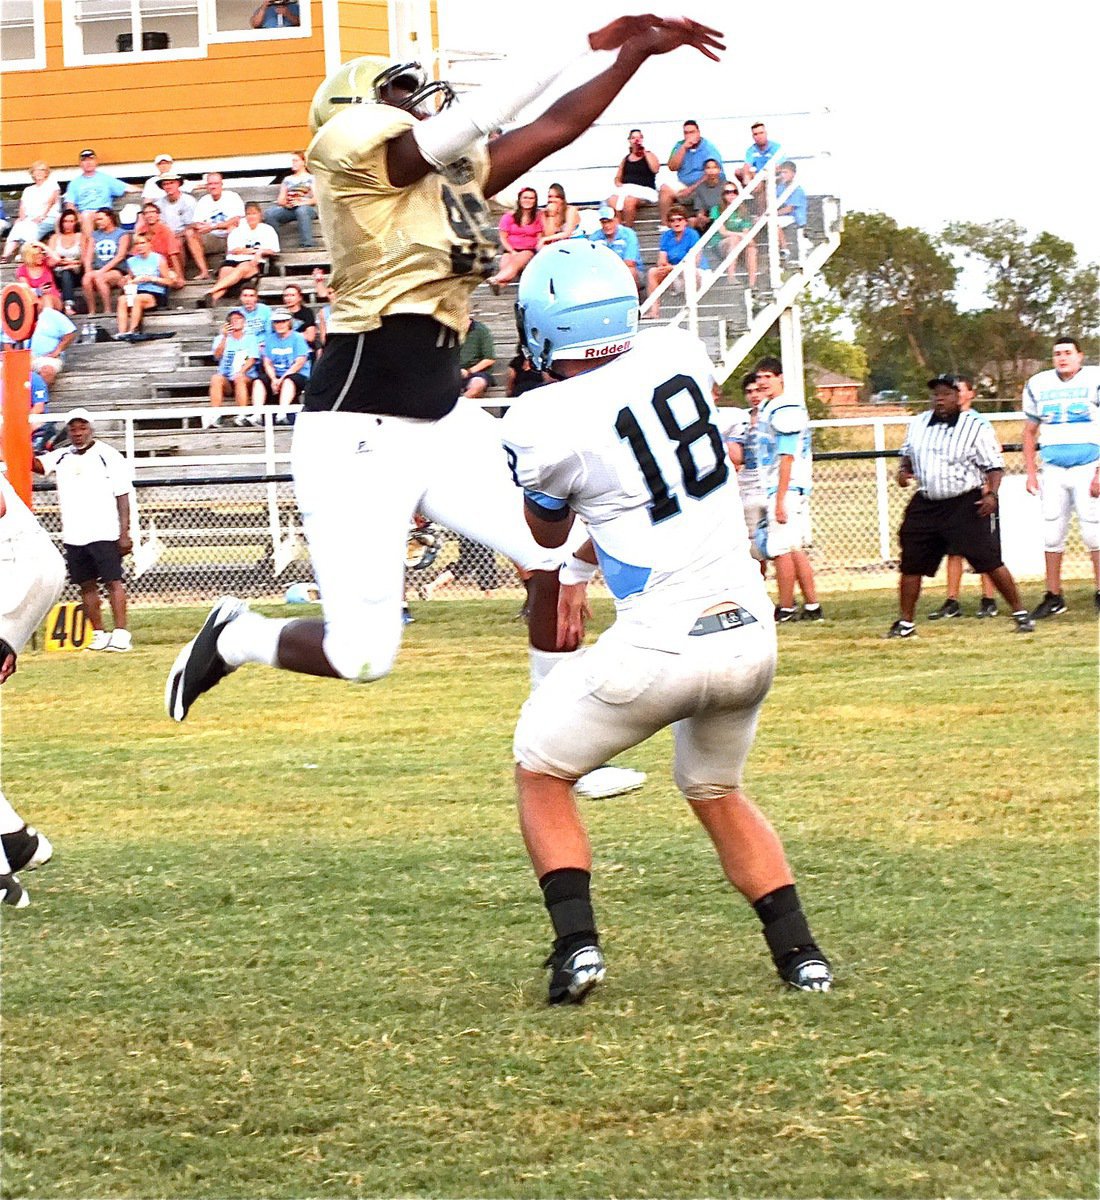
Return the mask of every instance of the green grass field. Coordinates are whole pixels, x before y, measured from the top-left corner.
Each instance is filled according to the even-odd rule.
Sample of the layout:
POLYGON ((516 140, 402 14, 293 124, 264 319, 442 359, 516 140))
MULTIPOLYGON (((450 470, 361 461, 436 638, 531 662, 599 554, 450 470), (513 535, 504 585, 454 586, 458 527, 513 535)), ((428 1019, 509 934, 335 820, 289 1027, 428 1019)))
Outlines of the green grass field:
POLYGON ((750 909, 726 888, 709 845, 670 783, 667 733, 621 759, 651 773, 643 793, 586 805, 596 854, 594 887, 609 975, 583 1008, 544 1008, 549 927, 515 827, 509 750, 514 716, 526 692, 525 661, 512 601, 420 605, 394 676, 366 689, 246 668, 204 699, 182 727, 162 715, 163 675, 202 611, 137 609, 132 655, 27 655, 3 693, 4 787, 11 800, 55 841, 55 862, 27 881, 33 905, 2 917, 3 1196, 10 1197, 303 1197, 396 1196, 1080 1197, 1097 1195, 1097 626, 1089 589, 1069 588, 1070 612, 1019 638, 1006 620, 923 625, 915 642, 882 639, 895 611, 888 593, 827 598, 828 624, 782 628, 780 671, 750 760, 747 787, 782 831, 812 923, 837 967, 838 985, 827 997, 782 992, 750 909))

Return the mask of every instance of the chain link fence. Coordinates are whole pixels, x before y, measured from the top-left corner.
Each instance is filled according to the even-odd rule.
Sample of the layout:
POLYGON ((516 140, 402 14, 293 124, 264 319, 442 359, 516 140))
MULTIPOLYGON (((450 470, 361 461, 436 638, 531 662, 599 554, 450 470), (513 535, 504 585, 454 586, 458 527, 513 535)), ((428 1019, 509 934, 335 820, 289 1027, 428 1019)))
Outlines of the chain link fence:
MULTIPOLYGON (((127 563, 126 587, 133 602, 160 603, 206 603, 227 592, 249 599, 275 601, 284 599, 291 585, 313 583, 310 562, 288 474, 186 481, 142 479, 139 471, 136 487, 135 551, 127 563)), ((904 491, 894 483, 896 460, 891 450, 832 450, 816 454, 812 503, 813 545, 809 553, 822 591, 892 586, 896 578, 897 530, 912 490, 904 491)), ((512 562, 449 529, 428 525, 410 532, 406 574, 408 600, 430 604, 456 598, 524 596, 524 588, 512 562)), ((1063 565, 1066 579, 1089 576, 1090 564, 1074 521, 1063 565)), ((1026 530, 1032 567, 1015 566, 1006 545, 1006 561, 1022 580, 1042 578, 1041 536, 1037 527, 1026 530)), ((60 543, 60 519, 54 490, 49 486, 35 494, 36 514, 60 543)), ((1008 449, 1002 496, 1023 495, 1023 454, 1008 449)), ((1005 504, 1005 533, 1011 534, 1011 507, 1005 504)))

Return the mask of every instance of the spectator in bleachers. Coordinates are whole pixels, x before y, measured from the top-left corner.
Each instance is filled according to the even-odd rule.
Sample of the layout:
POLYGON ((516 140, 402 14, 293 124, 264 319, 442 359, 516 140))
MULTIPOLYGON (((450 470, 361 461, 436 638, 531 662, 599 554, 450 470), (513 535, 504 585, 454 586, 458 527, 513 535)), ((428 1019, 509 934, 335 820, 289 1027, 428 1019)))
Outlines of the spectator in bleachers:
POLYGON ((541 385, 543 381, 541 372, 536 371, 521 341, 516 345, 516 353, 508 362, 505 379, 505 395, 510 398, 515 398, 541 385))
POLYGON ((184 287, 184 265, 179 241, 164 222, 158 205, 153 201, 145 201, 141 210, 141 219, 137 227, 136 233, 143 233, 148 237, 152 250, 164 258, 168 266, 169 287, 174 290, 184 287))
POLYGON ((129 192, 138 190, 98 167, 98 159, 93 149, 85 149, 80 152, 80 173, 71 180, 65 192, 65 202, 77 210, 80 215, 82 228, 86 234, 91 234, 94 215, 100 209, 113 206, 113 201, 129 192))
POLYGON ((300 26, 300 12, 298 3, 285 0, 262 0, 251 16, 251 24, 254 29, 272 29, 296 27, 300 26))
MULTIPOLYGON (((45 416, 49 409, 49 390, 46 381, 38 371, 32 371, 30 376, 31 416, 45 416)), ((52 449, 61 427, 59 423, 51 421, 45 421, 33 427, 31 436, 32 450, 36 455, 52 449)))
POLYGON ((304 303, 302 290, 298 284, 289 283, 284 286, 282 293, 282 307, 292 315, 293 329, 305 338, 312 351, 317 346, 318 336, 316 315, 312 309, 304 303))
POLYGON ((518 193, 516 210, 504 214, 499 223, 500 238, 502 249, 501 260, 497 272, 487 280, 493 293, 498 294, 503 285, 517 280, 538 249, 543 233, 542 219, 538 209, 537 193, 534 188, 524 187, 518 193))
POLYGON ((75 339, 77 331, 74 323, 58 309, 50 307, 40 310, 30 342, 32 372, 37 372, 48 387, 52 387, 63 368, 63 355, 75 339))
POLYGON ((47 260, 60 289, 65 313, 70 316, 74 315, 78 288, 83 275, 88 239, 81 229, 78 215, 72 209, 66 209, 60 216, 56 232, 50 237, 47 247, 47 260))
POLYGON ((265 340, 272 333, 272 308, 259 300, 259 293, 255 284, 247 283, 241 286, 239 294, 239 306, 244 313, 246 331, 255 336, 262 351, 265 340))
POLYGON ((543 235, 539 247, 578 236, 577 232, 580 221, 580 213, 577 207, 568 203, 562 185, 555 183, 549 186, 547 203, 542 212, 543 235))
POLYGON ((796 166, 792 161, 785 161, 776 168, 776 184, 778 197, 781 202, 778 206, 778 235, 781 254, 786 258, 790 249, 785 231, 793 226, 794 251, 797 258, 798 240, 798 231, 805 226, 807 218, 808 201, 803 189, 795 184, 796 166))
POLYGON ((47 246, 38 240, 24 244, 21 254, 22 262, 16 271, 15 277, 17 281, 32 289, 38 298, 40 307, 61 310, 63 306, 63 299, 57 282, 47 260, 47 246))
POLYGON ((96 296, 101 299, 104 313, 112 311, 111 288, 122 286, 121 268, 129 251, 130 235, 121 230, 113 209, 104 207, 95 214, 93 229, 86 246, 86 255, 82 285, 89 315, 95 315, 97 311, 96 296))
POLYGON ((475 319, 471 312, 468 317, 465 335, 460 350, 460 369, 463 382, 462 396, 469 399, 479 399, 494 383, 492 370, 496 362, 496 353, 491 332, 485 324, 475 319))
POLYGON ((597 244, 606 246, 620 257, 633 275, 636 284, 640 289, 641 280, 639 270, 641 255, 637 236, 632 228, 620 223, 615 209, 609 204, 605 204, 597 211, 600 227, 599 231, 590 235, 589 240, 597 244))
MULTIPOLYGON (((162 175, 174 174, 174 160, 171 155, 162 153, 156 156, 153 162, 155 173, 144 183, 141 194, 142 200, 158 202, 165 197, 165 193, 159 182, 162 175)), ((191 194, 194 190, 194 182, 184 179, 181 183, 181 191, 191 194)))
POLYGON ((198 279, 211 279, 205 254, 225 256, 228 236, 243 220, 245 212, 244 202, 238 193, 225 187, 222 174, 213 170, 205 175, 206 193, 196 201, 192 230, 198 243, 192 252, 199 270, 198 279))
POLYGON ((615 178, 615 192, 606 202, 618 212, 623 225, 633 228, 639 206, 659 203, 656 178, 661 165, 655 153, 645 148, 641 129, 632 129, 628 136, 628 153, 621 162, 615 178))
POLYGON ((314 354, 315 363, 320 357, 328 341, 332 307, 335 302, 335 291, 330 287, 325 288, 325 302, 317 311, 317 339, 314 354))
POLYGON ((723 208, 722 193, 725 181, 721 163, 713 157, 705 162, 703 178, 698 182, 692 196, 692 214, 688 222, 693 228, 702 233, 715 221, 723 208))
POLYGON ((314 288, 315 301, 319 304, 331 304, 332 296, 331 286, 328 282, 324 268, 318 266, 313 268, 311 275, 314 288))
MULTIPOLYGON (((657 265, 648 271, 647 279, 649 295, 660 285, 700 239, 699 233, 688 225, 686 209, 675 204, 668 213, 669 228, 660 237, 657 265)), ((647 315, 654 320, 660 317, 660 301, 656 300, 647 315)))
MULTIPOLYGON (((267 395, 284 410, 301 399, 311 372, 311 349, 303 335, 293 328, 293 317, 286 308, 277 308, 272 315, 273 333, 267 337, 262 350, 262 368, 267 380, 266 389, 267 395)), ((275 424, 290 423, 289 414, 284 412, 275 417, 275 424)))
POLYGON ((659 189, 659 210, 662 224, 669 224, 669 213, 672 205, 690 203, 690 199, 704 175, 704 164, 710 158, 722 163, 722 154, 712 142, 702 136, 698 122, 692 118, 683 122, 683 137, 673 148, 668 161, 668 168, 676 173, 677 183, 676 187, 666 184, 659 189))
POLYGON ((12 223, 8 216, 5 202, 0 196, 0 237, 4 237, 11 227, 12 223))
POLYGON ((505 387, 506 397, 515 398, 546 383, 541 371, 537 371, 526 351, 524 345, 521 341, 517 346, 516 355, 509 361, 505 387))
POLYGON ((193 197, 182 191, 182 178, 174 172, 160 177, 158 182, 165 194, 160 200, 156 201, 164 222, 180 243, 181 257, 183 262, 185 253, 189 253, 200 270, 200 278, 209 278, 200 238, 193 228, 197 203, 193 197))
POLYGON ((137 232, 133 239, 133 253, 126 259, 125 268, 127 279, 117 305, 118 330, 115 340, 131 340, 140 330, 145 312, 164 307, 170 282, 168 261, 153 250, 149 234, 137 232))
MULTIPOLYGON (((220 332, 213 340, 211 352, 218 365, 209 385, 209 397, 212 411, 202 418, 202 428, 215 428, 221 421, 220 408, 227 392, 233 396, 239 408, 244 409, 252 402, 252 385, 258 378, 258 366, 261 359, 261 352, 256 338, 246 331, 244 310, 238 307, 231 310, 220 332)), ((251 423, 242 411, 235 419, 234 424, 241 427, 251 423)))
POLYGON ((313 176, 307 169, 303 151, 291 154, 291 173, 283 180, 275 203, 265 211, 263 219, 275 228, 293 221, 297 223, 299 247, 305 249, 314 247, 312 223, 317 216, 313 176))
MULTIPOLYGON (((756 243, 749 235, 754 219, 748 202, 744 202, 723 223, 723 232, 720 239, 720 251, 723 260, 743 243, 747 243, 744 252, 740 257, 744 262, 749 286, 754 288, 757 274, 758 257, 756 243)), ((740 190, 732 180, 723 185, 721 200, 723 210, 736 200, 740 194, 740 190)), ((734 260, 727 269, 727 277, 733 282, 740 268, 740 260, 734 260)))
POLYGON ((10 261, 19 247, 30 241, 40 241, 50 236, 60 215, 61 197, 59 185, 52 179, 49 167, 44 161, 34 161, 30 170, 33 182, 23 189, 15 221, 8 235, 3 248, 2 261, 10 261))
POLYGON ((246 203, 244 220, 228 234, 225 263, 220 270, 215 285, 206 295, 207 304, 213 305, 220 301, 228 290, 244 280, 262 277, 280 250, 279 238, 274 228, 262 221, 262 211, 259 203, 246 203))
POLYGON ((752 142, 745 152, 745 164, 753 169, 754 174, 762 170, 767 163, 780 152, 780 144, 769 140, 764 122, 756 122, 751 126, 752 142))

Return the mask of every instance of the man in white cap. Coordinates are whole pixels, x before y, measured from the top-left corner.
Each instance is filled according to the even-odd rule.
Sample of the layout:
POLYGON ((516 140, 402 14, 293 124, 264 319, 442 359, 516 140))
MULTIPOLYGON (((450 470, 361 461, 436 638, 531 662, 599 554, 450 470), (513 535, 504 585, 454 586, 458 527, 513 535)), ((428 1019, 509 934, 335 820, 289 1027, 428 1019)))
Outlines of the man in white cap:
POLYGON ((91 414, 82 407, 69 412, 65 422, 70 445, 33 459, 33 470, 40 475, 56 474, 62 537, 70 580, 79 587, 85 615, 94 632, 89 650, 130 651, 132 640, 127 627, 127 596, 122 580, 122 557, 133 549, 130 531, 132 475, 125 458, 116 449, 96 439, 91 414), (112 634, 104 630, 99 582, 106 584, 114 625, 112 634))
MULTIPOLYGON (((142 200, 149 200, 160 201, 166 194, 158 182, 161 175, 174 173, 174 159, 170 154, 160 153, 153 160, 155 171, 154 175, 147 179, 142 189, 142 200)), ((193 192, 194 184, 190 181, 182 181, 181 190, 188 193, 193 192)))
POLYGON ((612 250, 627 266, 634 278, 636 286, 640 286, 638 265, 641 260, 641 254, 637 236, 633 229, 628 226, 621 224, 616 210, 609 204, 604 204, 598 211, 600 230, 589 235, 589 240, 597 244, 603 245, 612 250))

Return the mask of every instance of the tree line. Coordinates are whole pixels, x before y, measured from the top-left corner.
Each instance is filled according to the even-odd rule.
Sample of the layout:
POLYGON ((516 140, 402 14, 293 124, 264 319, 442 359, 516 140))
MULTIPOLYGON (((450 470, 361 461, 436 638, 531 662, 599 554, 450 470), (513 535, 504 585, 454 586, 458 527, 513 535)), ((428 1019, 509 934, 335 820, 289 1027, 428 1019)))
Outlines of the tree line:
POLYGON ((930 374, 958 370, 976 376, 980 395, 1001 400, 1005 408, 1016 406, 1026 377, 1049 364, 1051 342, 1058 335, 1076 336, 1092 362, 1100 350, 1100 266, 1080 262, 1074 244, 1046 231, 1033 236, 1015 221, 1004 219, 986 223, 962 222, 949 224, 938 234, 899 224, 886 214, 854 212, 846 216, 841 245, 822 270, 826 292, 804 308, 805 359, 865 381, 873 392, 896 390, 923 404, 930 374), (972 306, 961 307, 958 290, 964 271, 972 306), (844 318, 854 332, 854 342, 836 335, 844 318), (975 279, 982 294, 975 304, 975 279))

